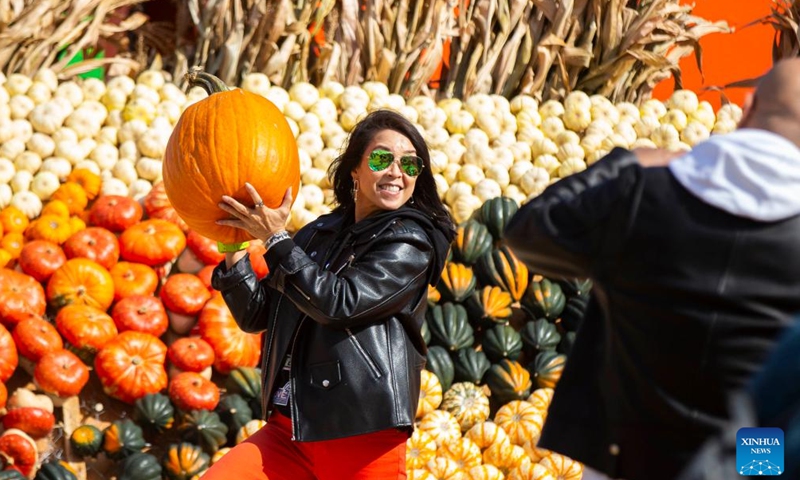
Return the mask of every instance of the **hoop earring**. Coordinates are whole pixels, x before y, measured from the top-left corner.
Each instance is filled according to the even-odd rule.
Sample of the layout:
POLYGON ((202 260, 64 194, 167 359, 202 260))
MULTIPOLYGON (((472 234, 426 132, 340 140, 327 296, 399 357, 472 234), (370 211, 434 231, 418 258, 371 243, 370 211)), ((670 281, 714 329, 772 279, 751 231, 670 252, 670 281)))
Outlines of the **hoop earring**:
POLYGON ((415 200, 413 196, 412 196, 409 201, 409 204, 415 204, 415 200))
POLYGON ((357 202, 358 186, 358 180, 353 180, 353 187, 351 190, 351 192, 353 199, 354 202, 357 202))

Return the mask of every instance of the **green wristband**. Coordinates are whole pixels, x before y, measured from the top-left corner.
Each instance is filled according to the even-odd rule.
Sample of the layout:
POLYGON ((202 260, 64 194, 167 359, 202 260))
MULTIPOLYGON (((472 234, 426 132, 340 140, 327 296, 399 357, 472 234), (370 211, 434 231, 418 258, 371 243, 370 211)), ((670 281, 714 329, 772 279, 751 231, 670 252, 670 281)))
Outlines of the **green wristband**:
POLYGON ((227 253, 240 251, 245 249, 249 246, 249 242, 247 241, 241 243, 225 244, 221 242, 217 242, 217 247, 219 252, 223 253, 227 253))

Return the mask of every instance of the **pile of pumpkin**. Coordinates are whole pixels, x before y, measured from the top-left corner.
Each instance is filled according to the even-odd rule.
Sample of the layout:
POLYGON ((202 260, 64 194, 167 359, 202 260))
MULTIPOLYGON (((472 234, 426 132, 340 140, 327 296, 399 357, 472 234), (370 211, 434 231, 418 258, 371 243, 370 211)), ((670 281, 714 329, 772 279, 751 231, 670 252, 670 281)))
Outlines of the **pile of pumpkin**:
MULTIPOLYGON (((110 459, 124 459, 146 447, 146 438, 154 444, 151 453, 136 456, 137 467, 126 473, 141 472, 149 463, 169 478, 190 478, 208 466, 209 456, 219 447, 258 428, 257 421, 246 430, 218 409, 237 410, 237 419, 244 419, 246 408, 235 403, 237 368, 256 366, 260 355, 260 335, 245 334, 237 326, 220 295, 210 289, 210 271, 223 258, 212 241, 189 231, 172 209, 161 185, 151 190, 141 203, 127 196, 100 195, 101 178, 90 171, 77 168, 44 205, 41 216, 32 221, 13 205, 0 210, 5 268, 0 269, 0 405, 4 430, 0 438, 0 470, 15 470, 32 478, 42 462, 42 440, 54 440, 59 432, 56 407, 70 397, 81 397, 95 384, 104 397, 85 399, 104 411, 124 411, 134 419, 106 418, 114 421, 103 433, 88 425, 70 433, 74 452, 90 455, 102 449, 110 459), (157 431, 174 425, 175 436, 157 436, 157 431), (220 403, 220 386, 227 385, 227 393, 220 403), (19 387, 9 392, 6 384, 19 387)), ((262 278, 267 272, 262 247, 255 242, 250 248, 256 271, 262 278)), ((249 400, 257 397, 253 386, 242 384, 249 400)), ((57 462, 43 462, 51 469, 66 468, 57 462)), ((247 410, 248 421, 261 415, 247 410)))
MULTIPOLYGON (((128 196, 101 195, 101 178, 88 170, 76 169, 44 205, 40 216, 31 221, 15 206, 0 209, 1 243, 8 256, 0 273, 0 406, 3 410, 0 455, 3 472, 16 471, 29 478, 72 478, 68 466, 52 448, 42 452, 42 442, 55 441, 61 428, 58 407, 67 397, 82 396, 95 384, 105 392, 104 398, 86 398, 86 416, 102 417, 113 402, 124 415, 107 419, 104 429, 91 421, 68 433, 71 450, 80 455, 118 460, 118 478, 155 478, 188 479, 198 475, 230 447, 260 428, 259 375, 260 336, 240 331, 220 296, 210 286, 210 271, 223 259, 214 242, 191 231, 176 214, 159 183, 139 203, 128 196), (18 386, 9 393, 5 384, 18 386)), ((461 224, 441 284, 429 292, 431 306, 424 332, 430 344, 429 365, 420 399, 418 432, 409 441, 409 467, 418 478, 427 478, 418 469, 455 469, 465 474, 471 468, 509 473, 522 468, 520 452, 528 445, 524 459, 552 458, 573 466, 578 464, 536 449, 535 442, 546 412, 546 404, 563 362, 569 347, 572 329, 580 319, 585 291, 565 296, 558 283, 531 276, 501 243, 502 227, 517 208, 514 200, 499 198, 486 202, 473 219, 461 224), (467 435, 472 429, 490 429, 489 412, 503 431, 495 429, 496 442, 467 435), (457 455, 450 439, 470 448, 457 455), (478 458, 462 456, 475 452, 473 444, 486 451, 478 458), (532 392, 531 378, 523 364, 533 371, 538 390, 532 392), (511 425, 498 420, 513 409, 511 425)), ((249 248, 258 276, 267 275, 262 246, 255 241, 249 248)))
POLYGON ((485 201, 470 219, 461 223, 440 283, 429 291, 429 310, 422 330, 428 346, 427 365, 423 375, 417 429, 409 441, 407 464, 411 478, 427 480, 447 478, 482 479, 580 479, 583 466, 569 458, 538 448, 537 444, 555 386, 559 379, 587 304, 591 282, 574 279, 548 279, 529 271, 503 243, 503 228, 518 208, 514 201, 504 196, 485 201))

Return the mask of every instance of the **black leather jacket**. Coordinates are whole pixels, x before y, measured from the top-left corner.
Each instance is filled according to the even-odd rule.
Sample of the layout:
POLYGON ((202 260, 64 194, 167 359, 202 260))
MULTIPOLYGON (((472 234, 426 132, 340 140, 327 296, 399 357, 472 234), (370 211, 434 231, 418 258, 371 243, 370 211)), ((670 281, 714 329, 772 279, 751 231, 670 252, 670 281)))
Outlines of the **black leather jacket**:
POLYGON ((722 431, 728 418, 728 396, 744 387, 761 366, 779 334, 792 323, 800 304, 800 216, 767 223, 736 216, 707 204, 684 188, 666 168, 642 168, 633 154, 620 148, 582 172, 558 181, 519 210, 504 232, 511 248, 534 272, 549 276, 592 278, 594 285, 592 298, 554 396, 538 446, 563 453, 615 478, 658 480, 673 480, 706 439, 722 431))
POLYGON ((391 428, 412 428, 418 403, 421 371, 424 366, 426 349, 420 331, 427 307, 427 284, 437 282, 450 245, 424 215, 410 207, 381 213, 347 227, 344 214, 335 213, 321 217, 298 232, 293 240, 285 240, 270 249, 266 257, 271 274, 258 283, 247 256, 226 272, 224 262, 214 270, 212 285, 221 292, 239 326, 246 332, 265 332, 262 356, 263 403, 265 413, 272 409, 272 392, 285 355, 291 353, 293 439, 299 441, 318 441, 368 433, 391 428))

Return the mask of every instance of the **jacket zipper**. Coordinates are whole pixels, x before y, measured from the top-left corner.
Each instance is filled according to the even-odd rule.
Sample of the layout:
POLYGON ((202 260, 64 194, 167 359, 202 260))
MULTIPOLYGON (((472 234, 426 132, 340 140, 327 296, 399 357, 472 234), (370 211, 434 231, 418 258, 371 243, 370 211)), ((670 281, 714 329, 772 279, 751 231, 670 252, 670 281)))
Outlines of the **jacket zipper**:
POLYGON ((295 420, 299 414, 295 400, 296 391, 296 376, 294 373, 295 366, 297 362, 295 361, 294 352, 295 345, 304 321, 308 315, 304 315, 300 322, 293 338, 290 350, 292 357, 291 368, 290 373, 291 391, 289 395, 289 399, 291 406, 292 416, 290 420, 292 425, 292 436, 291 440, 295 441, 298 435, 297 428, 297 423, 295 420))
MULTIPOLYGON (((267 369, 267 363, 268 363, 274 338, 275 326, 276 321, 272 320, 267 346, 266 354, 263 359, 261 365, 263 374, 262 377, 262 382, 266 381, 267 369)), ((266 385, 262 387, 261 397, 262 415, 267 415, 267 408, 269 404, 268 399, 268 395, 266 385)), ((274 320, 277 316, 282 299, 280 296, 276 305, 274 320)))
MULTIPOLYGON (((267 372, 266 367, 270 357, 274 338, 275 327, 280 305, 282 300, 282 295, 278 300, 275 310, 274 319, 271 324, 272 328, 270 329, 268 342, 265 356, 263 357, 262 366, 262 384, 266 378, 267 372)), ((269 403, 267 398, 270 392, 267 392, 266 385, 262 385, 261 399, 262 407, 262 415, 266 415, 269 403)), ((306 244, 304 248, 308 247, 313 239, 316 235, 317 231, 315 230, 308 242, 306 244)))
POLYGON ((349 328, 344 329, 347 333, 349 338, 365 361, 374 375, 378 378, 382 378, 382 374, 373 360, 366 351, 349 328))

